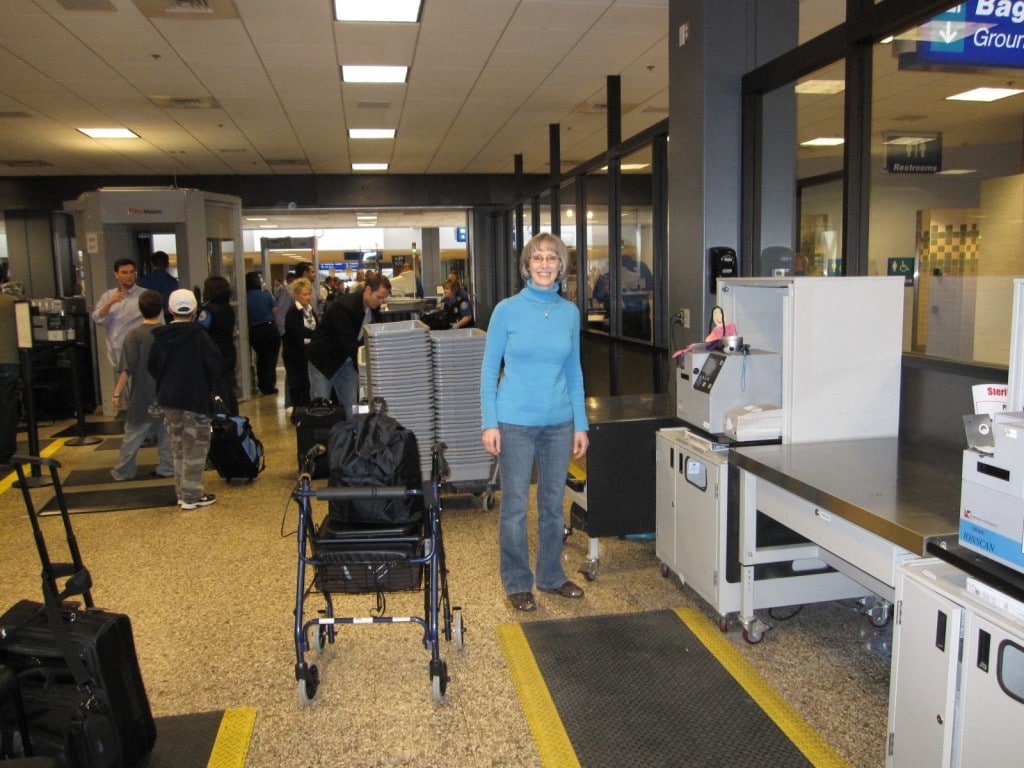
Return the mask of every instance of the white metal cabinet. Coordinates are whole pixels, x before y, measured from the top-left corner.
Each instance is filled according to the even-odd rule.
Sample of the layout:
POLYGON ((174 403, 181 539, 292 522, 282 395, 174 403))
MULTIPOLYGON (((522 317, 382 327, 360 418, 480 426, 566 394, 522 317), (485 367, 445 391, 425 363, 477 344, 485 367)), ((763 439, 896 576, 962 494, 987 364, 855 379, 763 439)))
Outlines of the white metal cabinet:
POLYGON ((887 768, 927 766, 961 768, 1020 768, 1021 750, 1014 747, 1024 729, 1024 624, 1017 623, 1006 612, 971 595, 967 589, 968 575, 953 565, 936 559, 925 559, 901 565, 896 587, 897 624, 895 628, 890 685, 889 732, 887 768))
POLYGON ((739 608, 739 584, 728 584, 724 574, 727 540, 727 483, 728 455, 707 448, 699 438, 689 437, 687 429, 663 429, 657 433, 657 532, 656 553, 662 564, 664 576, 673 571, 723 617, 739 608))

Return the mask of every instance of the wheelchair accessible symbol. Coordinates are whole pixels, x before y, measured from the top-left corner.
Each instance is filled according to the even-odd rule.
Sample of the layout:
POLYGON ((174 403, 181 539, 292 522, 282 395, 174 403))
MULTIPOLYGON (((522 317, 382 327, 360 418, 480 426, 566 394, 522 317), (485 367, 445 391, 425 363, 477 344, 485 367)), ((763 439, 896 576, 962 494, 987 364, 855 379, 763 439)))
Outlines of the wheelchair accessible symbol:
POLYGON ((894 257, 887 260, 887 274, 891 276, 900 276, 904 277, 905 286, 912 287, 914 282, 915 264, 915 257, 894 257))

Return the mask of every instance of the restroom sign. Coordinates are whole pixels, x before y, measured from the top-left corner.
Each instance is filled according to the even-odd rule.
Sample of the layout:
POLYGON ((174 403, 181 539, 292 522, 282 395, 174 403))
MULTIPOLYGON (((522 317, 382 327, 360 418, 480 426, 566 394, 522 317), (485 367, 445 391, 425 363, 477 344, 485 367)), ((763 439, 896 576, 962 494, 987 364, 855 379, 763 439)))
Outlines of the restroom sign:
POLYGON ((886 170, 893 174, 931 174, 941 171, 942 151, 941 133, 935 132, 886 132, 883 137, 886 154, 886 170))
POLYGON ((890 276, 899 276, 903 277, 905 286, 912 287, 914 282, 915 268, 915 257, 892 257, 887 259, 887 274, 890 276))

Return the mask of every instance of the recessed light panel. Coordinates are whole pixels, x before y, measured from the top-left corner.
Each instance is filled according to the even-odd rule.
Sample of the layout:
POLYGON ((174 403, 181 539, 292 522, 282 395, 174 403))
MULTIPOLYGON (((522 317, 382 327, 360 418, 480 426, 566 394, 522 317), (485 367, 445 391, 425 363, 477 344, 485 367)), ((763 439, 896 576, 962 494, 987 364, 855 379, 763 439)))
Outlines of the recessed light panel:
POLYGON ((360 0, 334 0, 335 19, 339 21, 354 22, 417 22, 419 17, 420 0, 360 0))
POLYGON ((405 83, 409 67, 401 66, 361 66, 343 65, 341 69, 343 82, 348 83, 405 83))
POLYGON ((991 102, 1019 94, 1024 92, 1020 89, 980 87, 969 91, 947 97, 946 100, 985 102, 991 102))
POLYGON ((353 128, 348 130, 348 135, 350 139, 393 139, 396 133, 395 129, 357 129, 353 128))
POLYGON ((835 137, 819 137, 802 142, 801 142, 800 146, 811 147, 828 147, 841 145, 845 142, 843 138, 835 137))
POLYGON ((352 163, 352 171, 383 171, 388 169, 388 163, 352 163))
POLYGON ((79 128, 78 130, 85 135, 95 139, 130 139, 139 138, 137 134, 125 128, 79 128))

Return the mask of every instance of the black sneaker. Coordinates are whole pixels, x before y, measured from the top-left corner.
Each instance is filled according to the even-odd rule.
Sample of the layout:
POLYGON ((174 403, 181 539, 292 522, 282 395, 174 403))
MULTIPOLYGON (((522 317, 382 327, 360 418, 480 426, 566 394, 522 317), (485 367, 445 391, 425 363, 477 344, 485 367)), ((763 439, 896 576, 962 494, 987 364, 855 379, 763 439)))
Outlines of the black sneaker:
POLYGON ((216 502, 216 498, 214 494, 204 494, 199 500, 192 502, 185 501, 183 500, 180 505, 182 510, 192 510, 201 507, 208 506, 216 502))

